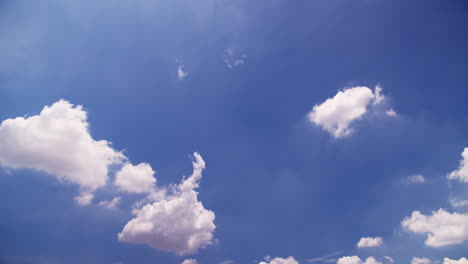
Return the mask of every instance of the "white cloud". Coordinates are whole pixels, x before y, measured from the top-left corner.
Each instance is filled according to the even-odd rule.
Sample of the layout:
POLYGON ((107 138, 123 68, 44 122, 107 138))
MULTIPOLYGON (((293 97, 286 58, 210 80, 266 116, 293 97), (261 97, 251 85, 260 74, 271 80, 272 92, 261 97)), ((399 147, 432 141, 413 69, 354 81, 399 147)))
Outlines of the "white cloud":
POLYGON ((443 264, 468 264, 468 259, 464 257, 463 257, 458 260, 453 260, 448 258, 444 258, 443 264))
POLYGON ((184 264, 198 264, 197 260, 193 259, 186 259, 181 263, 184 264))
POLYGON ((155 172, 154 172, 149 164, 145 163, 141 163, 135 166, 130 163, 126 163, 116 174, 114 183, 120 190, 128 192, 137 193, 149 193, 153 192, 155 187, 154 184, 156 180, 153 176, 155 172))
POLYGON ((414 257, 411 262, 411 264, 432 264, 432 261, 430 259, 426 258, 422 258, 414 257))
POLYGON ((395 117, 398 116, 397 112, 392 108, 388 110, 387 109, 386 114, 389 116, 395 117))
POLYGON ((321 127, 336 138, 340 138, 350 135, 353 131, 351 125, 353 121, 361 119, 362 117, 367 111, 370 104, 379 104, 386 98, 381 93, 382 89, 380 86, 376 86, 374 94, 368 87, 359 86, 361 87, 354 87, 340 91, 332 98, 328 98, 326 101, 319 105, 315 105, 312 110, 308 115, 309 121, 321 127))
POLYGON ((184 72, 183 67, 184 67, 183 65, 179 65, 178 67, 177 74, 179 80, 183 80, 188 74, 188 72, 184 72))
POLYGON ((428 232, 428 236, 425 241, 425 245, 436 248, 451 245, 460 244, 467 240, 468 240, 468 214, 449 213, 442 209, 440 209, 436 212, 432 212, 431 216, 422 215, 419 211, 414 211, 411 216, 404 219, 401 224, 404 228, 412 232, 424 234, 428 232))
POLYGON ((461 200, 455 199, 451 199, 450 202, 452 206, 452 207, 459 208, 468 207, 468 200, 461 200))
POLYGON ((362 237, 357 244, 357 247, 360 248, 379 247, 383 244, 383 239, 380 237, 362 237))
POLYGON ((424 183, 425 181, 425 177, 422 175, 410 175, 412 176, 408 176, 407 179, 408 183, 413 183, 415 184, 420 183, 424 183))
POLYGON ((202 170, 205 169, 205 163, 199 153, 194 153, 193 172, 191 176, 183 181, 180 185, 174 187, 174 194, 152 204, 147 204, 140 209, 134 210, 135 218, 129 221, 118 236, 119 240, 125 242, 139 244, 145 244, 153 248, 162 250, 175 252, 179 255, 191 254, 195 253, 202 247, 213 244, 213 233, 216 227, 214 224, 215 214, 211 211, 205 209, 202 203, 198 199, 198 193, 194 190, 199 187, 199 182, 202 176, 202 170))
POLYGON ((94 197, 94 194, 89 192, 83 192, 78 196, 74 197, 74 199, 77 203, 77 204, 81 206, 85 206, 90 205, 94 197))
POLYGON ((455 170, 448 175, 448 178, 452 180, 456 180, 457 179, 461 182, 468 182, 468 148, 464 148, 464 150, 462 154, 462 160, 460 161, 460 165, 458 170, 455 170))
POLYGON ((337 264, 382 264, 382 263, 378 261, 373 257, 368 257, 364 262, 357 256, 345 256, 338 259, 337 264))
POLYGON ((294 259, 295 258, 291 256, 287 258, 282 258, 278 257, 273 259, 267 258, 264 260, 269 262, 261 262, 258 264, 299 264, 299 262, 298 261, 294 259))
POLYGON ((92 199, 91 192, 105 185, 108 180, 108 167, 112 164, 121 162, 125 159, 124 155, 111 148, 110 143, 104 140, 97 141, 92 138, 88 130, 87 113, 79 106, 74 106, 67 101, 61 100, 49 106, 45 106, 40 113, 26 118, 22 117, 4 120, 0 126, 0 165, 9 168, 26 168, 41 171, 55 176, 59 180, 79 185, 85 195, 76 197, 76 201, 83 205, 90 203, 92 199))
POLYGON ((98 206, 104 207, 109 209, 113 209, 118 207, 119 203, 120 203, 121 197, 115 197, 111 200, 109 201, 102 201, 98 203, 98 206))
POLYGON ((393 258, 388 256, 385 256, 384 259, 385 259, 390 263, 394 263, 395 262, 393 258))
POLYGON ((247 57, 245 54, 241 56, 236 58, 234 55, 234 51, 231 49, 227 49, 226 52, 227 56, 224 60, 228 68, 233 68, 241 65, 245 63, 245 58, 247 57))

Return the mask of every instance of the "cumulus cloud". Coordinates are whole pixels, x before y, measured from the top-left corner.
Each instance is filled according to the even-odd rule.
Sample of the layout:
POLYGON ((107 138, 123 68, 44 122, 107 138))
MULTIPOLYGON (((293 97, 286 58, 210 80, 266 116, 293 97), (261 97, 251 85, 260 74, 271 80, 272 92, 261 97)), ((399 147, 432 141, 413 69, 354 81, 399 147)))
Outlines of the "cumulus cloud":
POLYGON ((61 181, 77 184, 82 190, 82 194, 74 199, 81 205, 89 204, 93 197, 91 192, 107 184, 108 178, 108 169, 111 164, 121 163, 125 158, 123 154, 113 149, 108 141, 103 140, 95 141, 89 133, 86 111, 80 106, 75 106, 63 99, 49 106, 45 106, 39 114, 28 117, 20 117, 4 120, 0 125, 0 165, 11 169, 24 168, 38 170, 54 176, 61 181))
POLYGON ((428 237, 425 241, 425 245, 436 248, 451 245, 460 244, 467 240, 468 240, 468 214, 450 213, 440 208, 437 212, 432 212, 432 215, 428 216, 422 214, 418 211, 414 211, 411 216, 404 219, 400 225, 411 232, 423 234, 427 233, 428 237))
POLYGON ((129 221, 118 236, 119 241, 137 244, 145 244, 153 248, 166 251, 172 251, 179 255, 194 254, 202 247, 213 244, 213 233, 216 227, 214 223, 215 215, 212 211, 205 209, 202 203, 198 199, 198 192, 194 190, 199 187, 199 182, 202 176, 202 170, 205 169, 205 162, 198 153, 194 153, 193 172, 191 176, 186 179, 180 184, 174 187, 173 194, 157 202, 147 204, 140 209, 134 210, 135 218, 129 221))
POLYGON ((89 192, 83 192, 78 196, 74 197, 74 199, 78 205, 82 206, 86 206, 90 204, 91 204, 92 201, 94 197, 94 194, 89 192))
POLYGON ((130 163, 126 163, 116 174, 114 183, 120 190, 133 193, 149 193, 153 192, 155 187, 154 184, 156 180, 153 176, 155 173, 149 164, 145 163, 141 163, 135 166, 130 163))
POLYGON ((444 258, 443 264, 468 264, 468 259, 464 257, 463 257, 458 260, 453 260, 448 258, 444 258))
POLYGON ((299 262, 298 261, 294 259, 295 258, 291 256, 287 258, 282 258, 278 257, 273 259, 271 259, 267 257, 265 261, 269 261, 267 262, 261 262, 258 264, 299 264, 299 262))
POLYGON ((183 65, 179 65, 178 67, 177 74, 179 80, 183 80, 186 76, 187 78, 188 72, 184 72, 183 67, 184 67, 183 65))
POLYGON ((420 183, 424 183, 425 181, 425 177, 422 175, 410 175, 412 176, 408 176, 407 179, 408 183, 412 183, 415 184, 420 183))
POLYGON ((357 256, 345 256, 338 259, 337 264, 382 264, 382 263, 378 261, 373 257, 368 257, 364 262, 357 256))
POLYGON ((432 261, 430 259, 426 258, 424 258, 414 257, 411 262, 411 264, 432 264, 432 261))
POLYGON ((368 106, 372 104, 375 105, 380 103, 386 99, 381 93, 383 89, 379 86, 376 87, 374 93, 370 88, 362 86, 358 87, 354 87, 340 91, 332 98, 328 98, 326 101, 319 105, 315 105, 312 110, 308 115, 309 121, 319 126, 336 138, 340 138, 350 135, 353 131, 352 124, 355 120, 359 120, 368 110, 368 106))
POLYGON ((180 264, 198 264, 197 260, 193 259, 186 259, 180 264))
POLYGON ((109 209, 112 209, 117 208, 120 202, 121 198, 122 197, 114 197, 112 200, 102 201, 98 203, 98 207, 99 206, 109 209))
POLYGON ((381 247, 379 246, 383 245, 383 239, 380 237, 362 237, 357 244, 357 247, 360 248, 381 247))
POLYGON ((462 159, 460 162, 459 168, 458 169, 451 172, 448 176, 449 179, 454 180, 458 180, 461 182, 468 182, 468 148, 464 148, 464 150, 461 155, 462 155, 462 159))

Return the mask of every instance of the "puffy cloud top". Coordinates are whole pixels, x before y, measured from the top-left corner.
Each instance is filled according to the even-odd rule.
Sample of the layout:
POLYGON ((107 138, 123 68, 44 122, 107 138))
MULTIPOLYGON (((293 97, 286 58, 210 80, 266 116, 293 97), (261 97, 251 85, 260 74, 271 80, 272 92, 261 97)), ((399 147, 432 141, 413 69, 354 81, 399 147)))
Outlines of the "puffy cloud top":
POLYGON ((368 257, 364 262, 357 256, 345 256, 338 259, 337 264, 382 264, 382 263, 378 261, 373 257, 368 257))
POLYGON ((282 258, 278 257, 271 260, 267 260, 270 262, 261 262, 258 264, 299 264, 299 262, 294 259, 295 258, 291 256, 287 258, 282 258))
POLYGON ((104 140, 97 141, 92 138, 88 129, 87 115, 81 106, 74 106, 67 101, 61 100, 49 106, 45 106, 39 114, 25 118, 21 117, 4 120, 0 125, 0 165, 11 168, 27 168, 45 172, 63 181, 76 184, 88 191, 76 199, 82 205, 89 204, 93 197, 90 192, 105 185, 108 180, 108 168, 111 164, 122 162, 125 158, 123 154, 111 148, 110 143, 104 140))
POLYGON ((340 91, 332 98, 328 98, 326 101, 319 105, 315 105, 312 110, 308 115, 309 121, 321 127, 336 138, 340 138, 350 135, 354 130, 350 127, 352 122, 361 118, 367 111, 368 105, 381 103, 386 98, 381 94, 382 88, 377 86, 374 94, 370 88, 362 86, 359 86, 340 91))
POLYGON ((411 216, 404 219, 401 224, 404 228, 412 232, 419 233, 428 233, 428 237, 425 241, 425 245, 432 247, 440 247, 462 243, 468 239, 468 214, 450 213, 440 208, 437 212, 433 212, 431 216, 426 216, 418 211, 414 211, 411 216))
POLYGON ((128 192, 139 193, 150 193, 154 191, 154 184, 156 180, 153 176, 155 172, 154 172, 149 164, 145 163, 141 163, 135 166, 127 162, 116 174, 114 184, 119 187, 120 190, 128 192))
POLYGON ((460 162, 460 164, 459 169, 455 170, 448 175, 448 178, 452 180, 458 180, 461 182, 468 182, 468 148, 465 148, 461 155, 462 155, 462 159, 460 162))
POLYGON ((383 239, 380 237, 362 237, 357 244, 357 247, 360 248, 378 247, 382 245, 383 243, 383 239))

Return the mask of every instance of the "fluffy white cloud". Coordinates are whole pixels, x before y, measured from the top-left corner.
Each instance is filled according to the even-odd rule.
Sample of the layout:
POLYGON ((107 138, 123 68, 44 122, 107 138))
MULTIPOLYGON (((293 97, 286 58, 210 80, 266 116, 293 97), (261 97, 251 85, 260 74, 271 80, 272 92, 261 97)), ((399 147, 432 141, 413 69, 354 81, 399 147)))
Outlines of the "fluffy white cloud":
POLYGON ((357 244, 357 247, 360 248, 379 247, 383 244, 383 239, 380 237, 362 237, 357 244))
POLYGON ((188 74, 188 72, 184 72, 183 67, 184 67, 183 65, 179 65, 178 67, 177 74, 179 80, 183 80, 188 74))
POLYGON ((67 101, 61 100, 49 106, 45 106, 39 114, 25 118, 21 117, 4 120, 0 125, 0 165, 9 168, 27 168, 45 172, 63 181, 78 184, 85 192, 74 200, 83 205, 91 203, 92 198, 91 192, 105 185, 108 180, 108 168, 111 164, 122 162, 125 158, 123 154, 111 148, 110 143, 104 140, 97 141, 92 138, 88 130, 87 113, 79 106, 74 106, 67 101))
POLYGON ((407 177, 407 181, 410 183, 424 183, 425 181, 425 177, 422 175, 412 175, 407 177))
POLYGON ((173 194, 161 200, 151 204, 147 204, 140 209, 134 210, 135 218, 129 221, 118 236, 119 240, 125 242, 139 244, 145 244, 153 248, 162 250, 175 252, 179 255, 192 254, 197 252, 199 248, 209 245, 213 243, 213 233, 216 227, 214 223, 215 215, 212 211, 205 209, 202 203, 198 199, 198 193, 194 190, 199 187, 199 182, 202 176, 202 170, 205 169, 205 163, 199 153, 194 154, 195 160, 193 163, 193 172, 191 176, 183 181, 180 185, 174 187, 173 194))
POLYGON ((120 190, 128 192, 137 193, 149 193, 153 192, 155 187, 154 184, 156 180, 153 176, 155 172, 154 172, 149 164, 145 163, 141 163, 135 166, 130 163, 126 163, 116 174, 114 183, 120 190))
POLYGON ((432 212, 431 216, 422 215, 419 211, 414 211, 411 216, 404 219, 401 224, 404 228, 412 232, 419 233, 428 233, 428 237, 425 241, 425 245, 432 247, 440 247, 462 243, 468 239, 468 214, 450 213, 440 208, 437 212, 432 212))
POLYGON ((332 98, 327 99, 326 101, 319 105, 315 105, 312 110, 308 115, 309 121, 321 127, 336 138, 344 137, 349 135, 353 132, 353 128, 350 127, 353 121, 360 119, 367 111, 369 104, 380 104, 385 98, 381 93, 382 88, 378 86, 375 89, 375 93, 367 87, 359 86, 340 91, 332 98))
POLYGON ((198 264, 197 260, 193 259, 186 259, 181 263, 184 264, 198 264))
POLYGON ((464 148, 464 150, 462 154, 462 160, 460 161, 460 165, 458 170, 455 170, 448 175, 448 178, 452 180, 457 180, 457 179, 461 182, 468 182, 468 148, 464 148))
POLYGON ((443 264, 468 264, 468 259, 464 257, 457 260, 453 260, 448 258, 444 258, 443 264))
POLYGON ((118 207, 119 203, 120 203, 121 197, 114 197, 112 200, 108 201, 102 201, 98 203, 98 206, 104 207, 109 209, 113 209, 118 207))
POLYGON ((364 262, 357 256, 345 256, 338 259, 337 264, 382 264, 382 263, 378 261, 373 257, 368 257, 364 262))
POLYGON ((261 262, 258 264, 299 264, 299 262, 294 259, 295 258, 291 256, 287 258, 279 258, 279 257, 272 259, 267 258, 267 260, 265 260, 269 262, 261 262))
POLYGON ((432 261, 430 259, 426 258, 422 258, 414 257, 411 262, 411 264, 432 264, 432 261))
POLYGON ((84 192, 83 192, 78 196, 74 197, 74 199, 78 205, 83 206, 87 206, 87 205, 91 204, 92 201, 94 197, 94 194, 86 191, 84 192))

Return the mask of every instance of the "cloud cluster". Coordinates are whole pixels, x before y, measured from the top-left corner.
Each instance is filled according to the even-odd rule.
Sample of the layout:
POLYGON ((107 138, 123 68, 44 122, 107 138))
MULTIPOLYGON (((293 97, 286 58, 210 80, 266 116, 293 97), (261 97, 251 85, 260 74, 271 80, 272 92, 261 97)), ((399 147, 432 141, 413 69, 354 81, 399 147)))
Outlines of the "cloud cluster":
POLYGON ((418 211, 414 211, 411 216, 404 219, 401 224, 405 229, 415 233, 428 234, 425 244, 428 246, 437 248, 440 247, 462 243, 468 239, 468 214, 450 213, 442 209, 437 210, 439 211, 433 212, 431 216, 427 216, 418 211))
POLYGON ((458 260, 453 260, 448 258, 444 258, 443 264, 468 264, 468 259, 464 257, 463 257, 458 260))
POLYGON ((209 245, 213 243, 213 233, 216 227, 214 223, 215 215, 212 211, 205 209, 202 203, 198 199, 198 194, 197 190, 202 174, 202 170, 205 169, 205 162, 199 154, 195 152, 193 166, 194 171, 191 176, 183 181, 180 185, 174 187, 173 194, 159 201, 153 203, 149 203, 134 212, 136 216, 126 224, 122 231, 117 235, 120 241, 137 244, 145 244, 153 248, 162 250, 175 252, 179 255, 191 254, 195 253, 202 247, 209 245))
MULTIPOLYGON (((366 112, 367 112, 370 105, 376 105, 381 103, 385 100, 385 96, 382 93, 382 88, 378 85, 373 92, 370 88, 362 86, 357 86, 340 91, 332 98, 328 98, 326 101, 319 105, 315 105, 312 110, 308 115, 309 121, 322 128, 336 138, 340 138, 348 136, 353 132, 353 128, 351 126, 354 121, 361 119, 366 112)), ((394 110, 388 115, 393 115, 394 110)))
POLYGON ((379 246, 383 245, 383 239, 380 237, 362 237, 357 244, 357 247, 360 248, 381 247, 379 246))

